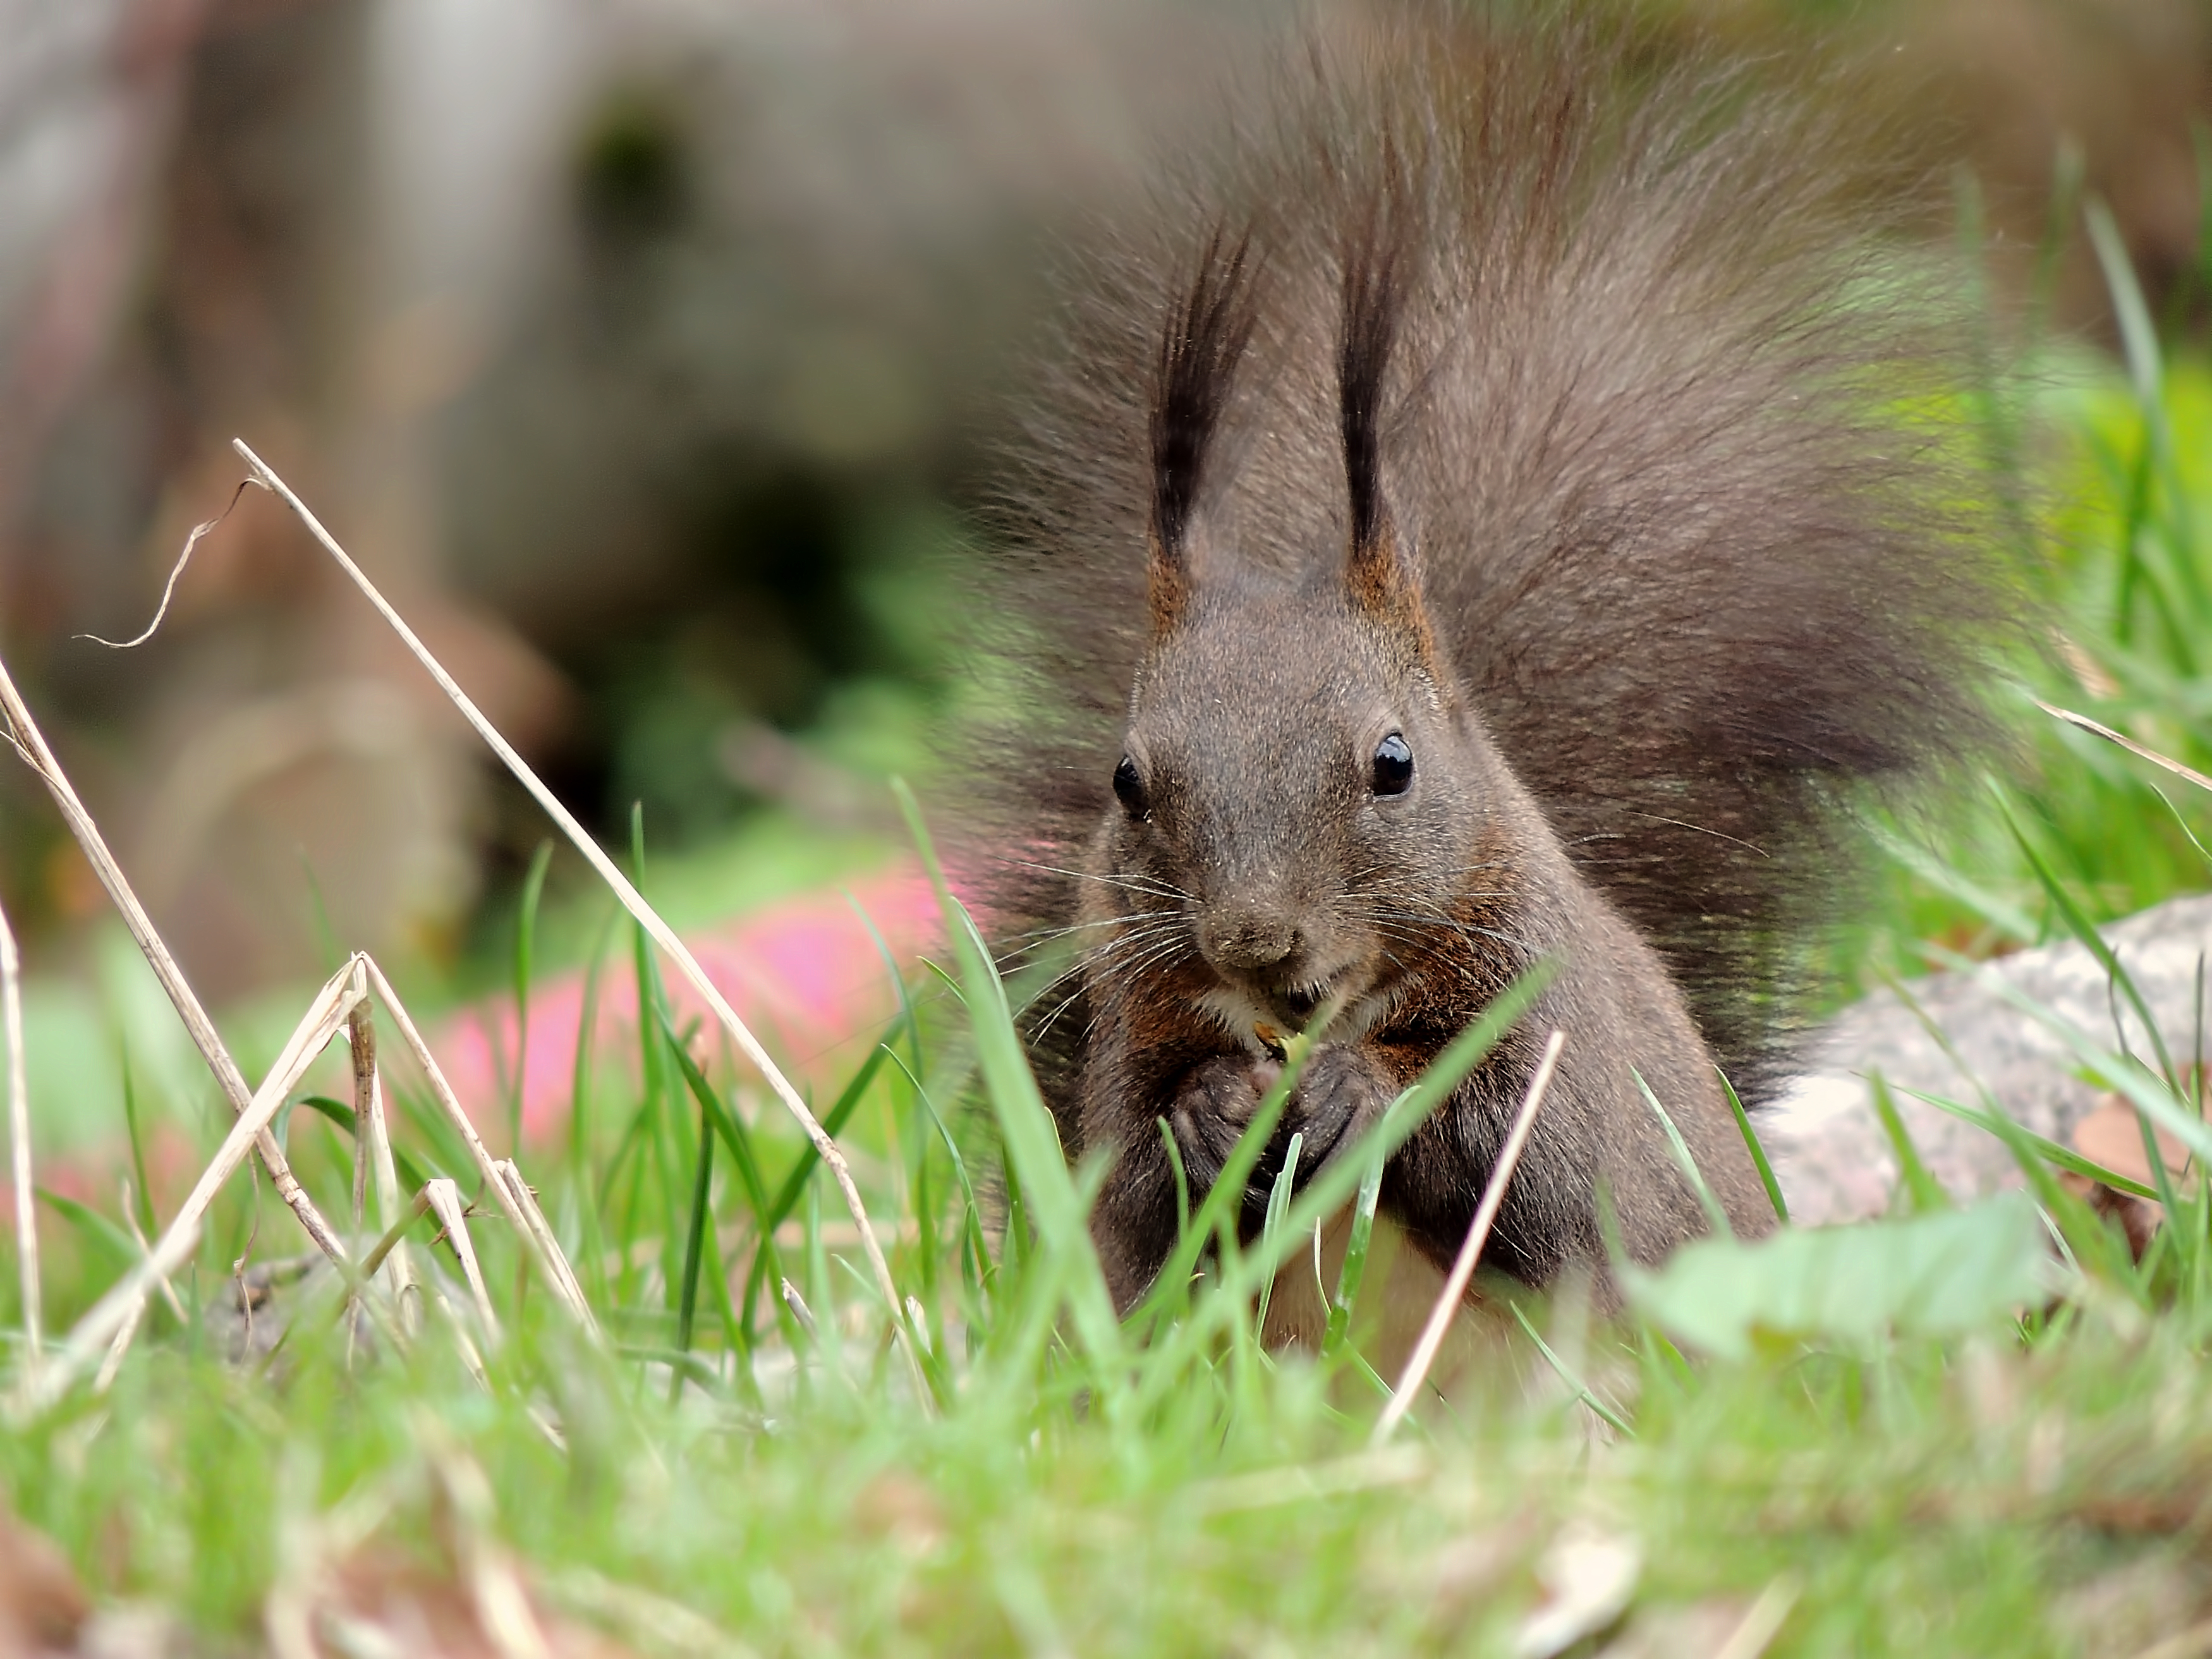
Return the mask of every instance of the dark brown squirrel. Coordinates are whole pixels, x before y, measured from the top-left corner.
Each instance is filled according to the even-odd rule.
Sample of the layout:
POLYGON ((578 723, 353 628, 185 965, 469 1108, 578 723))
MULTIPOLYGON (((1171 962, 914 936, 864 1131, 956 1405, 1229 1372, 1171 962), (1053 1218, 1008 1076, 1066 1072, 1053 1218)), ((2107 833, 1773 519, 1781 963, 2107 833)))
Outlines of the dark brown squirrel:
POLYGON ((1067 1151, 1111 1160, 1091 1225, 1117 1304, 1142 1296, 1176 1242, 1179 1197, 1164 1123, 1195 1203, 1279 1072, 1279 1034, 1328 1021, 1244 1203, 1255 1220, 1293 1133, 1305 1175, 1353 1139, 1518 975, 1547 957, 1560 965, 1537 1006, 1390 1162, 1381 1205, 1439 1266, 1455 1255, 1549 1030, 1567 1034, 1563 1060, 1487 1246, 1487 1263, 1537 1285, 1577 1262, 1603 1272, 1602 1187, 1630 1256, 1650 1263, 1708 1225, 1637 1079, 1663 1102, 1738 1235, 1773 1224, 1717 1066, 1755 1104, 1785 1069, 1828 925, 1851 890, 1863 806, 1984 740, 1976 684, 2011 602, 1971 459, 1905 414, 1914 394, 1949 384, 1966 333, 1933 255, 1883 232, 1846 106, 1711 63, 1654 66, 1629 33, 1499 14, 1405 30, 1342 63, 1318 48, 1073 271, 1061 336, 1004 483, 1002 580, 984 604, 1018 713, 982 740, 975 883, 1012 967, 1041 943, 1073 942, 1073 964, 1030 1005, 1027 1036, 1067 1151))

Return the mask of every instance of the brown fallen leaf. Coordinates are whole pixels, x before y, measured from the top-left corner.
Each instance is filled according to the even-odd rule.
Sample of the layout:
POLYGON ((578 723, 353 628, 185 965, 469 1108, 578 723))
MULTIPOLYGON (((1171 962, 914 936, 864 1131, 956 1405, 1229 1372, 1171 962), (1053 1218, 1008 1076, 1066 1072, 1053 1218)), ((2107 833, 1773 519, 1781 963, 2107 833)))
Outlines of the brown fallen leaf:
POLYGON ((34 1659, 34 1656, 72 1654, 76 1650, 79 1635, 91 1614, 90 1601, 62 1553, 48 1538, 0 1511, 0 1659, 34 1659))
MULTIPOLYGON (((2102 1095, 2095 1109, 2075 1126, 2072 1136, 2075 1150, 2113 1172, 2148 1186, 2155 1184, 2146 1153, 2136 1110, 2116 1094, 2102 1095)), ((2154 1133, 2161 1159, 2170 1176, 2178 1180, 2187 1172, 2190 1160, 2186 1147, 2166 1132, 2159 1129, 2154 1133)))
MULTIPOLYGON (((322 1644, 336 1652, 403 1652, 416 1659, 517 1659, 538 1645, 530 1637, 486 1631, 480 1599, 455 1574, 392 1547, 372 1545, 355 1553, 313 1585, 307 1610, 310 1627, 322 1644)), ((629 1659, 629 1650, 598 1631, 548 1611, 527 1584, 524 1586, 532 1622, 549 1659, 629 1659)))
MULTIPOLYGON (((2101 1097, 2097 1109, 2075 1126, 2071 1137, 2075 1151, 2114 1173, 2147 1186, 2155 1184, 2135 1109, 2114 1093, 2101 1097)), ((2118 1219, 2138 1261, 2164 1220, 2163 1205, 2069 1172, 2061 1175, 2062 1184, 2090 1204, 2099 1214, 2118 1219)), ((2187 1150, 2161 1129, 2154 1133, 2160 1158, 2170 1176, 2179 1182, 2191 1169, 2187 1150)))

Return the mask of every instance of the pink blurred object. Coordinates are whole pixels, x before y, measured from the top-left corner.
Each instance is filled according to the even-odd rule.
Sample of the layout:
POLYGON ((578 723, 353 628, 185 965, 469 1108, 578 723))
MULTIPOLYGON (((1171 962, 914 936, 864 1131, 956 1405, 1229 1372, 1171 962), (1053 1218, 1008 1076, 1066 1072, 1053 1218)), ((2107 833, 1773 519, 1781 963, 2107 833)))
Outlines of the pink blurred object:
MULTIPOLYGON (((888 965, 858 912, 865 911, 902 971, 939 934, 937 901, 927 880, 908 863, 837 891, 795 896, 686 940, 711 981, 796 1082, 812 1075, 823 1082, 858 1058, 854 1047, 872 1038, 898 1006, 888 965)), ((463 1106, 489 1140, 503 1140, 511 1108, 518 1021, 512 998, 496 999, 458 1017, 429 1039, 463 1106)), ((584 973, 574 971, 547 979, 532 989, 522 1093, 524 1139, 541 1141, 564 1126, 570 1108, 584 997, 584 973)), ((632 954, 624 932, 600 970, 591 1042, 594 1069, 637 1054, 637 999, 632 954)), ((678 1030, 697 1018, 705 1022, 694 1051, 714 1074, 725 1046, 702 999, 664 962, 661 973, 678 1030)))

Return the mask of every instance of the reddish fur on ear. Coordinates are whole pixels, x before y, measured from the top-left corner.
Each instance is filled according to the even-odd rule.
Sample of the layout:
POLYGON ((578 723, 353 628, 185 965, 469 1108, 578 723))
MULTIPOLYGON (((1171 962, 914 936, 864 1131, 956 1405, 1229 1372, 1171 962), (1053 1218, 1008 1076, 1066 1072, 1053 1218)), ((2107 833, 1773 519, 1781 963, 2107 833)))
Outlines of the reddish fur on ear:
POLYGON ((1188 564, 1180 541, 1172 554, 1155 528, 1147 533, 1147 595, 1152 631, 1155 638, 1171 633, 1188 608, 1192 589, 1188 564))
POLYGON ((1355 609, 1409 642, 1421 663, 1432 665, 1437 660, 1435 638, 1418 584, 1386 506, 1368 541, 1352 543, 1346 571, 1347 592, 1355 609))
POLYGON ((1380 447, 1382 387, 1395 341, 1402 304, 1400 251, 1382 228, 1381 210, 1371 213, 1347 247, 1344 261, 1342 331, 1338 352, 1340 432, 1346 471, 1350 528, 1345 581, 1354 608, 1410 638, 1424 661, 1434 660, 1434 640, 1414 576, 1382 489, 1380 447))

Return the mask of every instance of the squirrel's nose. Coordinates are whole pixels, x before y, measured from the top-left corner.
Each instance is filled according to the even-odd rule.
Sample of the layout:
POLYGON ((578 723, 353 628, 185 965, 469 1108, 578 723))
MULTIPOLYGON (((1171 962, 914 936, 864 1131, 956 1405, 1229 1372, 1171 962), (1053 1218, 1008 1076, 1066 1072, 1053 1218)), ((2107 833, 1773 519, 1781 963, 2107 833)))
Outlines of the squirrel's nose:
POLYGON ((1254 906, 1220 906, 1203 919, 1199 930, 1199 944, 1207 960, 1218 969, 1234 973, 1262 975, 1295 959, 1304 945, 1302 930, 1292 917, 1254 906))

